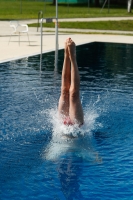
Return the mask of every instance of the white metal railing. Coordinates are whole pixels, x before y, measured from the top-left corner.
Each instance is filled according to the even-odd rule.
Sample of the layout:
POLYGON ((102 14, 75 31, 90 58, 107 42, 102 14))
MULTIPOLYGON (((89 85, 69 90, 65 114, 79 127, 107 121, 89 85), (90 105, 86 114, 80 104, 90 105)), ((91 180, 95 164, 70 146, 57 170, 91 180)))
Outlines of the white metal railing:
POLYGON ((37 31, 38 33, 39 24, 39 20, 43 18, 43 11, 39 11, 38 14, 38 20, 37 27, 37 31))
POLYGON ((57 69, 58 63, 58 19, 56 18, 42 18, 40 21, 41 36, 41 46, 40 61, 40 70, 41 72, 42 64, 42 60, 43 46, 43 22, 48 23, 55 22, 55 69, 57 69))
POLYGON ((45 23, 54 22, 55 22, 55 38, 56 36, 55 41, 55 70, 57 70, 58 64, 58 0, 56 0, 56 17, 54 18, 43 18, 40 20, 41 34, 41 47, 40 62, 40 70, 41 72, 42 62, 42 58, 43 44, 43 33, 42 26, 44 19, 45 21, 45 23))

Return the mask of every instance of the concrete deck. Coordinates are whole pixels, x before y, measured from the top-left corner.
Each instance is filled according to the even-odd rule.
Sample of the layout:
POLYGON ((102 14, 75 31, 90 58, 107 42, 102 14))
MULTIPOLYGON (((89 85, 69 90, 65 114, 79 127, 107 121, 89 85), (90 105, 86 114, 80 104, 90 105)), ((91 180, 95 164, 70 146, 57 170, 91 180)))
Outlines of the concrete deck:
MULTIPOLYGON (((40 33, 39 31, 38 33, 36 28, 29 28, 29 32, 30 44, 29 46, 27 35, 25 34, 21 35, 20 38, 20 46, 19 43, 19 36, 17 35, 11 37, 11 40, 9 44, 8 43, 10 36, 11 32, 11 28, 9 26, 9 21, 0 21, 0 63, 6 62, 7 61, 29 56, 31 55, 40 54, 41 49, 40 44, 40 33)), ((133 36, 126 36, 122 34, 133 34, 133 32, 111 31, 104 31, 98 30, 98 32, 104 33, 108 33, 108 35, 104 34, 93 34, 91 32, 97 31, 93 30, 83 30, 61 29, 59 28, 59 49, 62 49, 64 46, 64 42, 66 38, 70 37, 75 41, 76 45, 97 41, 100 42, 105 42, 124 43, 133 44, 133 36), (122 35, 113 35, 113 33, 118 33, 122 35), (66 31, 66 33, 61 33, 60 31, 66 31), (86 32, 90 32, 91 34, 86 34, 86 32), (80 34, 80 32, 84 32, 84 34, 80 34)), ((54 29, 52 29, 44 28, 43 41, 43 52, 47 52, 51 51, 55 49, 55 36, 54 29), (50 30, 54 32, 48 32, 46 31, 51 31, 50 30)), ((90 18, 84 19, 64 19, 64 21, 70 21, 68 20, 75 21, 85 21, 85 20, 89 21, 96 20, 94 21, 107 20, 123 20, 128 19, 133 20, 133 18, 129 17, 127 18, 95 18, 91 20, 90 18)), ((21 23, 25 23, 27 24, 37 22, 37 20, 22 20, 21 23)), ((63 20, 60 19, 59 21, 63 20)))

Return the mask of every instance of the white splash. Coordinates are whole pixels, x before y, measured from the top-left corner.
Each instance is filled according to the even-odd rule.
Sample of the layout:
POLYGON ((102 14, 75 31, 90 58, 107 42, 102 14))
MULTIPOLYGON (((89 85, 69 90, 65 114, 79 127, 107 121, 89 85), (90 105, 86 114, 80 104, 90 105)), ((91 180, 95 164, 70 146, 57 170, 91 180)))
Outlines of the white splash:
POLYGON ((47 160, 55 160, 64 155, 68 152, 76 152, 78 156, 88 158, 93 157, 93 159, 95 159, 94 157, 97 157, 97 153, 93 150, 91 142, 92 129, 93 130, 97 127, 96 121, 98 114, 93 110, 89 110, 85 112, 84 119, 84 125, 80 127, 76 125, 71 126, 67 126, 62 123, 59 119, 58 114, 56 110, 52 109, 49 113, 49 119, 53 127, 52 136, 51 142, 49 143, 47 147, 43 153, 43 157, 47 160))

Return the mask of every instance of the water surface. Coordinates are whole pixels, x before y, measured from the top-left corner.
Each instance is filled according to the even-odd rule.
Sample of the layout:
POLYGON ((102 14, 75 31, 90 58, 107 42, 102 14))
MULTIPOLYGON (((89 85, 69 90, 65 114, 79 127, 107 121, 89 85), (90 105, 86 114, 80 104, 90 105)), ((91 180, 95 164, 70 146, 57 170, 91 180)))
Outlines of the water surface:
POLYGON ((62 200, 107 199, 132 199, 133 193, 133 183, 132 179, 133 167, 133 128, 132 124, 133 116, 133 61, 132 57, 133 53, 133 45, 125 44, 99 43, 92 43, 77 47, 77 57, 81 80, 81 96, 85 117, 85 124, 80 130, 76 127, 66 127, 58 122, 57 117, 57 107, 60 91, 62 63, 63 63, 63 51, 59 51, 59 66, 57 71, 54 70, 54 52, 43 55, 43 63, 42 72, 39 71, 39 56, 30 57, 6 63, 0 64, 0 164, 0 199, 5 200, 9 199, 18 200, 33 199, 37 200, 44 199, 49 200, 58 199, 62 200), (61 137, 62 132, 76 134, 80 133, 80 137, 73 140, 69 139, 67 140, 61 137))

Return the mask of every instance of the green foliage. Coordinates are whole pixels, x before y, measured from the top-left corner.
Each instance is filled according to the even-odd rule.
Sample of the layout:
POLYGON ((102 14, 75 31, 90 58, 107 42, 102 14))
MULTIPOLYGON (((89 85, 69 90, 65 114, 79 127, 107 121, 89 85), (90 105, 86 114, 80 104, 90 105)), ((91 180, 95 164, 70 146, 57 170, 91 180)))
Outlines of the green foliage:
MULTIPOLYGON (((104 30, 116 30, 129 31, 133 31, 133 20, 124 20, 120 21, 108 21, 92 22, 60 22, 59 24, 59 28, 70 28, 83 29, 87 29, 104 30)), ((45 27, 54 27, 54 23, 46 23, 42 25, 45 27)), ((36 27, 38 25, 36 24, 32 24, 28 26, 32 27, 36 27)))

